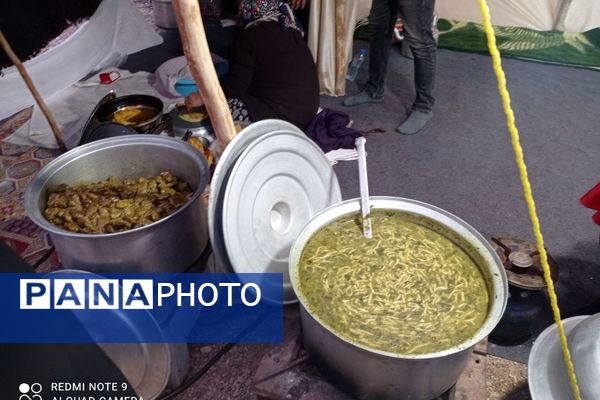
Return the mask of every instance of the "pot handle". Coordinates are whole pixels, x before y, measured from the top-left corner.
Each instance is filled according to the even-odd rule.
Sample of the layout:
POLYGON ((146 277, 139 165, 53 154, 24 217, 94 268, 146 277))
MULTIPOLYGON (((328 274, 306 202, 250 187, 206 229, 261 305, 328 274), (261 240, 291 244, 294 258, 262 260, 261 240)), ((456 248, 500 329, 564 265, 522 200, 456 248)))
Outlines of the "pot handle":
POLYGON ((89 135, 89 131, 90 131, 94 124, 95 115, 97 111, 101 106, 109 101, 113 100, 117 97, 115 89, 108 92, 109 93, 104 96, 95 107, 89 117, 84 126, 82 130, 82 135, 78 145, 79 146, 86 143, 89 135))

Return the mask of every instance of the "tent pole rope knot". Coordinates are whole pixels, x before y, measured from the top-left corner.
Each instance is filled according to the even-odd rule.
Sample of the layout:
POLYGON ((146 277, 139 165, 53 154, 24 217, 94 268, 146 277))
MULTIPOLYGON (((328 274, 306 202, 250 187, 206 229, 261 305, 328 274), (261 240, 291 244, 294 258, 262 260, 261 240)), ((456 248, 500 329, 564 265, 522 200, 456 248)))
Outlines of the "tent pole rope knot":
POLYGON ((547 287, 554 319, 557 325, 561 346, 573 395, 576 400, 581 400, 581 396, 564 329, 553 281, 552 280, 542 233, 534 199, 520 142, 518 130, 516 126, 514 113, 511 107, 510 95, 506 86, 506 78, 501 63, 501 57, 496 42, 495 34, 492 26, 487 0, 477 0, 483 17, 483 26, 487 39, 488 48, 493 62, 493 67, 498 83, 498 88, 506 118, 506 122, 515 156, 532 226, 538 249, 544 277, 547 287))

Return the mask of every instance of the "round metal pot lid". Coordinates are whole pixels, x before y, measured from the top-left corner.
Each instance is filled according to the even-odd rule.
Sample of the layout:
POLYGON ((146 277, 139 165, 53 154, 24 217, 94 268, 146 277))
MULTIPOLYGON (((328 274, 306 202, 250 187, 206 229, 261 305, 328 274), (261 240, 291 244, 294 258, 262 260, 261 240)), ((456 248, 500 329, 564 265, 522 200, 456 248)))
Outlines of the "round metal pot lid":
POLYGON ((232 270, 223 238, 223 229, 222 224, 223 218, 222 214, 226 185, 231 171, 237 159, 248 146, 256 139, 268 133, 281 130, 293 134, 304 136, 304 133, 297 127, 285 121, 272 119, 257 122, 252 124, 236 135, 223 152, 215 168, 210 187, 210 193, 208 205, 208 231, 214 254, 216 263, 221 267, 228 271, 232 270))
MULTIPOLYGON (((528 380, 530 393, 533 400, 569 400, 573 399, 566 368, 564 361, 556 324, 553 324, 542 332, 535 341, 530 352, 528 363, 528 380)), ((567 336, 578 324, 590 316, 585 315, 568 318, 563 320, 564 331, 567 336)))
POLYGON ((274 272, 284 274, 284 304, 297 301, 289 277, 288 262, 291 245, 303 228, 317 213, 331 205, 341 201, 341 193, 337 177, 320 148, 309 138, 285 131, 276 131, 256 139, 239 157, 232 170, 228 181, 223 204, 223 231, 226 248, 234 271, 238 273, 251 273, 274 272))
POLYGON ((134 389, 136 393, 144 399, 157 399, 167 386, 171 373, 171 356, 168 344, 158 343, 154 344, 148 343, 116 344, 102 343, 98 345, 119 369, 134 389))

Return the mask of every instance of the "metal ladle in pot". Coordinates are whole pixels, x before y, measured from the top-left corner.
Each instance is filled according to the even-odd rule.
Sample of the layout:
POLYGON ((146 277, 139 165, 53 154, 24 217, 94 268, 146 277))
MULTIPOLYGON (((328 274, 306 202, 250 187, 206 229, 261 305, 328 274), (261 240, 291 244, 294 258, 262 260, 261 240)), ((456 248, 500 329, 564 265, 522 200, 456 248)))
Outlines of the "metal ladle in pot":
POLYGON ((361 208, 362 214, 362 223, 363 237, 371 239, 372 237, 372 232, 370 214, 368 179, 365 146, 366 140, 364 137, 360 137, 355 140, 355 144, 358 152, 358 160, 359 176, 361 208))

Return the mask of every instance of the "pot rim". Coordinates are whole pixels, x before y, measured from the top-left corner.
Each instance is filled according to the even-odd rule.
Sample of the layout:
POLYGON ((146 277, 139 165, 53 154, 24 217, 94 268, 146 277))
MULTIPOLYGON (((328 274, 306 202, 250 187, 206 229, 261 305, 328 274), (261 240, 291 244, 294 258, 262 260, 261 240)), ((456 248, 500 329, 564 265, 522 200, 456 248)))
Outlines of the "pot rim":
POLYGON ((201 196, 207 184, 209 168, 206 159, 192 146, 176 138, 151 135, 128 135, 97 140, 75 148, 59 156, 44 167, 37 173, 29 184, 24 195, 24 203, 27 214, 33 222, 49 233, 72 238, 101 239, 116 237, 132 234, 139 231, 150 228, 174 218, 185 210, 201 196), (72 232, 61 228, 49 222, 43 215, 39 208, 40 197, 44 195, 48 180, 56 173, 66 165, 90 154, 116 147, 145 145, 143 144, 158 145, 174 148, 189 156, 199 164, 204 172, 190 199, 173 213, 150 224, 129 230, 111 233, 82 233, 72 232))
POLYGON ((485 280, 489 286, 491 303, 486 320, 472 337, 448 349, 436 352, 420 354, 403 354, 380 350, 351 341, 339 335, 325 323, 306 306, 306 301, 299 288, 298 275, 296 271, 303 249, 309 239, 326 224, 340 217, 360 210, 360 199, 356 198, 344 201, 329 207, 318 214, 305 226, 292 245, 290 253, 289 274, 293 289, 304 311, 328 332, 347 344, 360 350, 396 359, 410 359, 414 360, 440 358, 463 351, 474 346, 488 335, 497 324, 502 316, 507 303, 508 293, 508 284, 503 265, 494 250, 481 234, 465 221, 454 215, 438 207, 419 201, 400 197, 382 196, 370 196, 371 208, 382 209, 389 209, 407 212, 426 217, 454 231, 463 239, 468 242, 487 264, 490 271, 489 278, 485 280))

